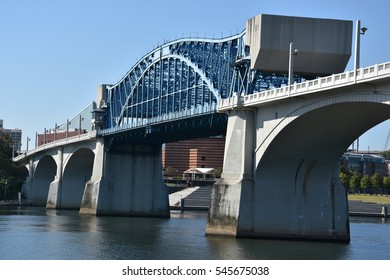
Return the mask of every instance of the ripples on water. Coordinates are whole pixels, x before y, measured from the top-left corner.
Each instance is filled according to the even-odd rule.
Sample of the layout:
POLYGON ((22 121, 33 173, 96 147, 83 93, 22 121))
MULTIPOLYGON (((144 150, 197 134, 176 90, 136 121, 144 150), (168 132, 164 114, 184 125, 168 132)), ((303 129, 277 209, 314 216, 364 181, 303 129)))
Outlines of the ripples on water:
POLYGON ((270 259, 274 260, 289 259, 307 260, 312 259, 328 260, 337 259, 361 259, 368 260, 381 259, 390 260, 390 226, 389 222, 380 218, 351 218, 351 243, 347 244, 295 241, 248 239, 239 239, 227 237, 207 236, 204 233, 207 221, 207 212, 171 212, 171 219, 146 218, 79 216, 77 211, 55 210, 33 207, 0 207, 0 259, 20 260, 25 259, 39 259, 44 260, 68 259, 108 260, 123 259, 203 259, 207 260, 220 259, 270 259))

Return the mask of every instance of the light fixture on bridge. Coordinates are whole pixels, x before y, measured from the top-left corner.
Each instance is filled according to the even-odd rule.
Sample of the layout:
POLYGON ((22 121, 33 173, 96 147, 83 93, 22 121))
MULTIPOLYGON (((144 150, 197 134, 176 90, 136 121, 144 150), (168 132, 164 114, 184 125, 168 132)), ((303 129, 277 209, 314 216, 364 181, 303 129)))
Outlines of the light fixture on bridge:
POLYGON ((293 42, 290 43, 289 56, 289 64, 288 75, 288 79, 289 93, 290 91, 290 87, 293 83, 293 68, 294 60, 293 56, 297 56, 298 54, 298 49, 293 49, 294 42, 293 44, 293 42))
POLYGON ((357 69, 361 68, 360 67, 360 35, 364 35, 368 28, 366 27, 361 28, 360 20, 357 20, 356 22, 355 41, 355 59, 354 64, 355 78, 356 80, 357 73, 357 69))

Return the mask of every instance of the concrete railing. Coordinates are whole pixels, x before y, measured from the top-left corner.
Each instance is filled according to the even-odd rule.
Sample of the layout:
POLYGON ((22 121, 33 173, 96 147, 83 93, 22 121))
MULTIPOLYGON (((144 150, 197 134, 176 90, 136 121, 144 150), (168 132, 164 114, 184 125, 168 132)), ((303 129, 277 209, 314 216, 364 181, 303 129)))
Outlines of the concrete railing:
POLYGON ((259 92, 244 96, 237 96, 225 99, 221 99, 219 102, 219 111, 224 111, 229 110, 235 107, 249 106, 255 104, 265 103, 294 96, 302 95, 320 91, 327 89, 336 88, 354 84, 362 83, 377 79, 383 76, 390 76, 390 62, 378 64, 369 67, 357 69, 357 71, 350 71, 316 79, 294 84, 292 85, 259 92))
POLYGON ((23 160, 23 159, 32 155, 36 153, 56 147, 84 141, 92 140, 96 139, 96 131, 90 131, 92 132, 85 133, 70 137, 50 142, 36 147, 12 159, 16 162, 23 160))

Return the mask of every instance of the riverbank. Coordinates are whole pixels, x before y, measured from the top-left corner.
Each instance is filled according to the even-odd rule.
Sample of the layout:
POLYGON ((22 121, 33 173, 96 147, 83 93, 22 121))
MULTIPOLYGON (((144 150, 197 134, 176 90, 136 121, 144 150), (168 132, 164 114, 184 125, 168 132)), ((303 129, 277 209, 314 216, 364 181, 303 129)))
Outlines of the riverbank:
POLYGON ((18 201, 20 200, 1 200, 0 202, 0 206, 18 206, 22 204, 18 201))
POLYGON ((382 204, 390 204, 390 196, 388 195, 378 195, 360 194, 348 194, 348 200, 351 201, 357 201, 373 203, 382 204))
MULTIPOLYGON (((349 216, 372 217, 390 217, 390 196, 366 195, 360 194, 362 195, 348 194, 349 208, 349 216)), ((197 187, 195 188, 187 188, 181 191, 170 194, 170 210, 195 211, 208 211, 210 203, 211 193, 211 187, 197 187)), ((0 206, 19 206, 24 204, 18 200, 0 200, 0 206)))

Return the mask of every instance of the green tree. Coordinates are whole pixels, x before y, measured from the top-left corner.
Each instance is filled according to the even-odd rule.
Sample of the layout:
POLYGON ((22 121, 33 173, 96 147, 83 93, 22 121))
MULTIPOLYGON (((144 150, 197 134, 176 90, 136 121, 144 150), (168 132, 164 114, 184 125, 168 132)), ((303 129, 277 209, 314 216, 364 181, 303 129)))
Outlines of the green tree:
POLYGON ((339 174, 339 178, 341 182, 345 189, 349 189, 349 184, 350 176, 347 176, 349 175, 343 172, 340 172, 339 174))
POLYGON ((223 168, 222 167, 219 167, 215 168, 214 174, 216 178, 220 178, 223 171, 223 168))
POLYGON ((366 174, 361 178, 360 184, 360 188, 364 191, 362 192, 366 192, 370 190, 371 186, 370 176, 366 174))
POLYGON ((390 190, 390 178, 389 176, 385 176, 384 178, 383 176, 383 187, 387 192, 388 194, 390 190))
POLYGON ((382 191, 383 179, 383 178, 380 174, 376 173, 370 177, 370 182, 372 187, 373 187, 375 194, 382 191))
POLYGON ((12 150, 10 147, 10 141, 9 137, 5 135, 1 135, 0 138, 0 199, 7 199, 16 198, 17 193, 20 191, 22 183, 24 182, 28 174, 26 170, 15 165, 12 161, 12 150), (5 198, 5 193, 7 195, 5 198))
POLYGON ((355 171, 350 178, 349 185, 350 189, 352 189, 355 193, 357 189, 358 191, 360 187, 360 183, 362 176, 358 171, 355 171))

